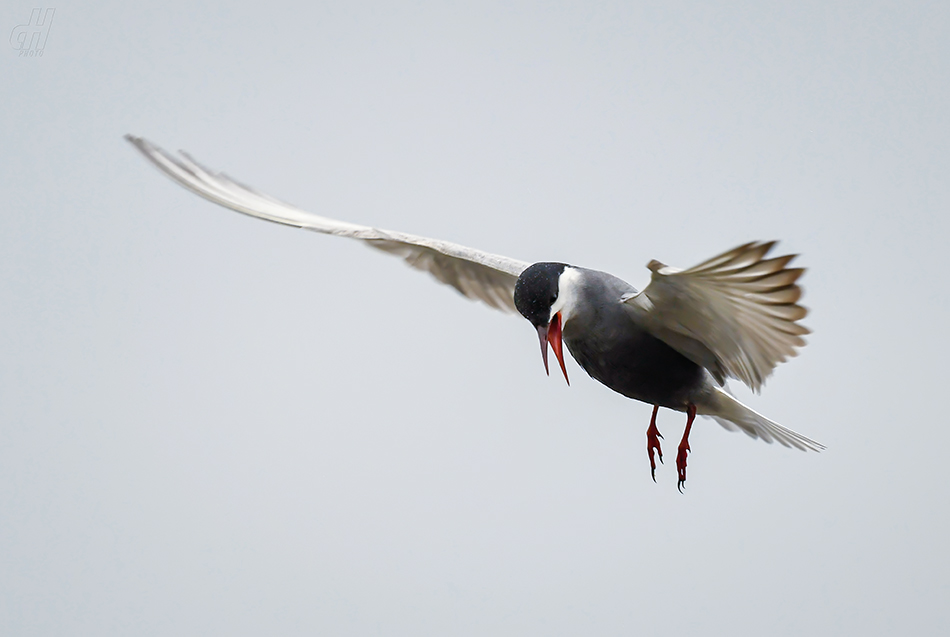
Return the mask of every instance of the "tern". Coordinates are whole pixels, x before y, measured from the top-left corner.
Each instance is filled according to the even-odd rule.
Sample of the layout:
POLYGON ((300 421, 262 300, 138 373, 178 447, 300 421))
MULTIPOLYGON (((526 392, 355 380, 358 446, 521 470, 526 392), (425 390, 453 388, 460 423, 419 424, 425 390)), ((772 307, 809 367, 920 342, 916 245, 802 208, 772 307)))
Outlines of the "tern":
POLYGON ((687 420, 676 458, 679 491, 685 484, 690 431, 697 414, 711 417, 726 429, 798 449, 820 451, 824 446, 759 414, 733 397, 726 387, 727 378, 739 380, 757 393, 778 364, 797 354, 810 330, 799 323, 808 311, 798 303, 803 292, 797 283, 805 269, 787 267, 797 255, 768 256, 776 241, 746 243, 685 270, 650 260, 651 282, 641 291, 613 275, 562 263, 546 262, 532 264, 444 241, 330 219, 298 209, 202 166, 183 151, 174 156, 140 137, 126 135, 126 139, 173 181, 210 201, 246 215, 294 227, 361 240, 372 247, 402 258, 409 266, 425 272, 469 298, 505 312, 520 313, 537 331, 545 369, 549 374, 547 353, 550 346, 569 385, 562 342, 585 372, 617 393, 654 406, 647 434, 647 449, 653 480, 657 481, 655 455, 663 459, 656 419, 660 407, 686 413, 687 420))

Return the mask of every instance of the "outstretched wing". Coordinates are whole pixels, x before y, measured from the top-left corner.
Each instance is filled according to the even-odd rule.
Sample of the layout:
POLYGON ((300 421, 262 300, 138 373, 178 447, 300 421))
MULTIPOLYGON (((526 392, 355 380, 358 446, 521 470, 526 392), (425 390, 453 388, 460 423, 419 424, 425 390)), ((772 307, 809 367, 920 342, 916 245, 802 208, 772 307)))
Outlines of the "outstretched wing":
POLYGON ((776 242, 747 243, 686 270, 678 270, 654 260, 646 266, 653 272, 650 284, 641 292, 623 298, 636 320, 652 334, 709 371, 722 383, 726 376, 736 378, 757 392, 777 364, 797 354, 796 348, 805 346, 803 336, 811 331, 797 323, 808 311, 797 303, 803 292, 796 282, 805 269, 785 267, 798 255, 765 258, 776 242))
POLYGON ((518 276, 529 264, 524 262, 443 241, 334 220, 301 210, 237 182, 222 173, 216 173, 202 166, 184 152, 175 157, 142 138, 126 135, 126 139, 165 174, 182 186, 213 202, 241 213, 273 222, 323 233, 358 239, 375 248, 401 257, 412 267, 429 273, 439 281, 453 287, 466 297, 479 300, 494 308, 509 312, 516 312, 512 295, 518 276))

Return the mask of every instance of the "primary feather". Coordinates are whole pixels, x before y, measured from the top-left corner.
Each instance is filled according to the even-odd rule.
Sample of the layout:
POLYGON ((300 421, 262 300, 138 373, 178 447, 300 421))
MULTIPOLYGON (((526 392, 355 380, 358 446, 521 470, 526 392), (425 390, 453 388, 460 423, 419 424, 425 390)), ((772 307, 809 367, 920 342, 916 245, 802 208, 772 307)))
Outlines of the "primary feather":
POLYGON ((796 282, 803 273, 803 269, 786 267, 796 255, 766 258, 776 242, 749 242, 686 270, 677 270, 654 260, 647 265, 652 272, 651 282, 642 292, 622 298, 646 329, 687 357, 706 368, 722 383, 726 377, 734 377, 757 392, 778 363, 796 354, 809 330, 797 322, 806 316, 807 310, 798 304, 802 291, 796 282))
POLYGON ((530 264, 521 261, 445 241, 339 221, 307 212, 257 191, 232 179, 226 175, 207 169, 183 152, 173 156, 142 138, 127 135, 126 139, 165 174, 179 184, 208 200, 241 213, 273 222, 317 232, 362 240, 372 247, 399 256, 413 268, 427 272, 440 282, 451 286, 468 298, 479 300, 496 309, 514 313, 513 290, 519 274, 530 264))

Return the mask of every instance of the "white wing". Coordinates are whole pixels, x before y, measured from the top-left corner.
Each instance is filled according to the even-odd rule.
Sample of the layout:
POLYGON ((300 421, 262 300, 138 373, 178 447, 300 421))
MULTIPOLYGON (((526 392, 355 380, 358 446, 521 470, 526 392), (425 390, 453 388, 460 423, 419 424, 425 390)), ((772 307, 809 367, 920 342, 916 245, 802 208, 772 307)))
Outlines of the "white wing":
POLYGON ((515 312, 513 293, 517 279, 528 263, 484 252, 449 242, 349 223, 323 217, 304 211, 240 184, 222 173, 216 173, 200 165, 184 152, 175 157, 142 138, 126 135, 126 139, 163 172, 176 182, 210 201, 244 214, 282 224, 328 234, 360 239, 375 248, 402 257, 411 267, 430 273, 439 281, 453 287, 468 298, 480 300, 491 307, 508 312, 515 312))
POLYGON ((739 379, 757 392, 777 364, 797 354, 796 349, 806 345, 802 337, 811 331, 797 323, 808 311, 797 303, 803 292, 796 282, 805 269, 786 267, 796 254, 765 259, 776 242, 750 242, 686 270, 677 270, 654 260, 647 267, 653 272, 650 284, 640 293, 623 298, 638 322, 652 334, 695 362, 707 368, 722 383, 727 376, 739 379))

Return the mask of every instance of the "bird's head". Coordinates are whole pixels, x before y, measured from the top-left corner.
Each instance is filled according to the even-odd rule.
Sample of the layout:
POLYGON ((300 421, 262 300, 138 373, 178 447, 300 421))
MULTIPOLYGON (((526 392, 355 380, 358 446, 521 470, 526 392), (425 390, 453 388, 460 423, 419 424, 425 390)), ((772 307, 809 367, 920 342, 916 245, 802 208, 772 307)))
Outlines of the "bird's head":
POLYGON ((522 272, 517 281, 514 292, 514 301, 517 309, 537 330, 539 336, 545 370, 549 373, 547 350, 549 343, 558 360, 566 381, 569 383, 563 356, 562 341, 562 327, 567 318, 565 311, 566 306, 570 300, 566 283, 571 282, 578 271, 563 263, 545 263, 532 264, 522 272))

